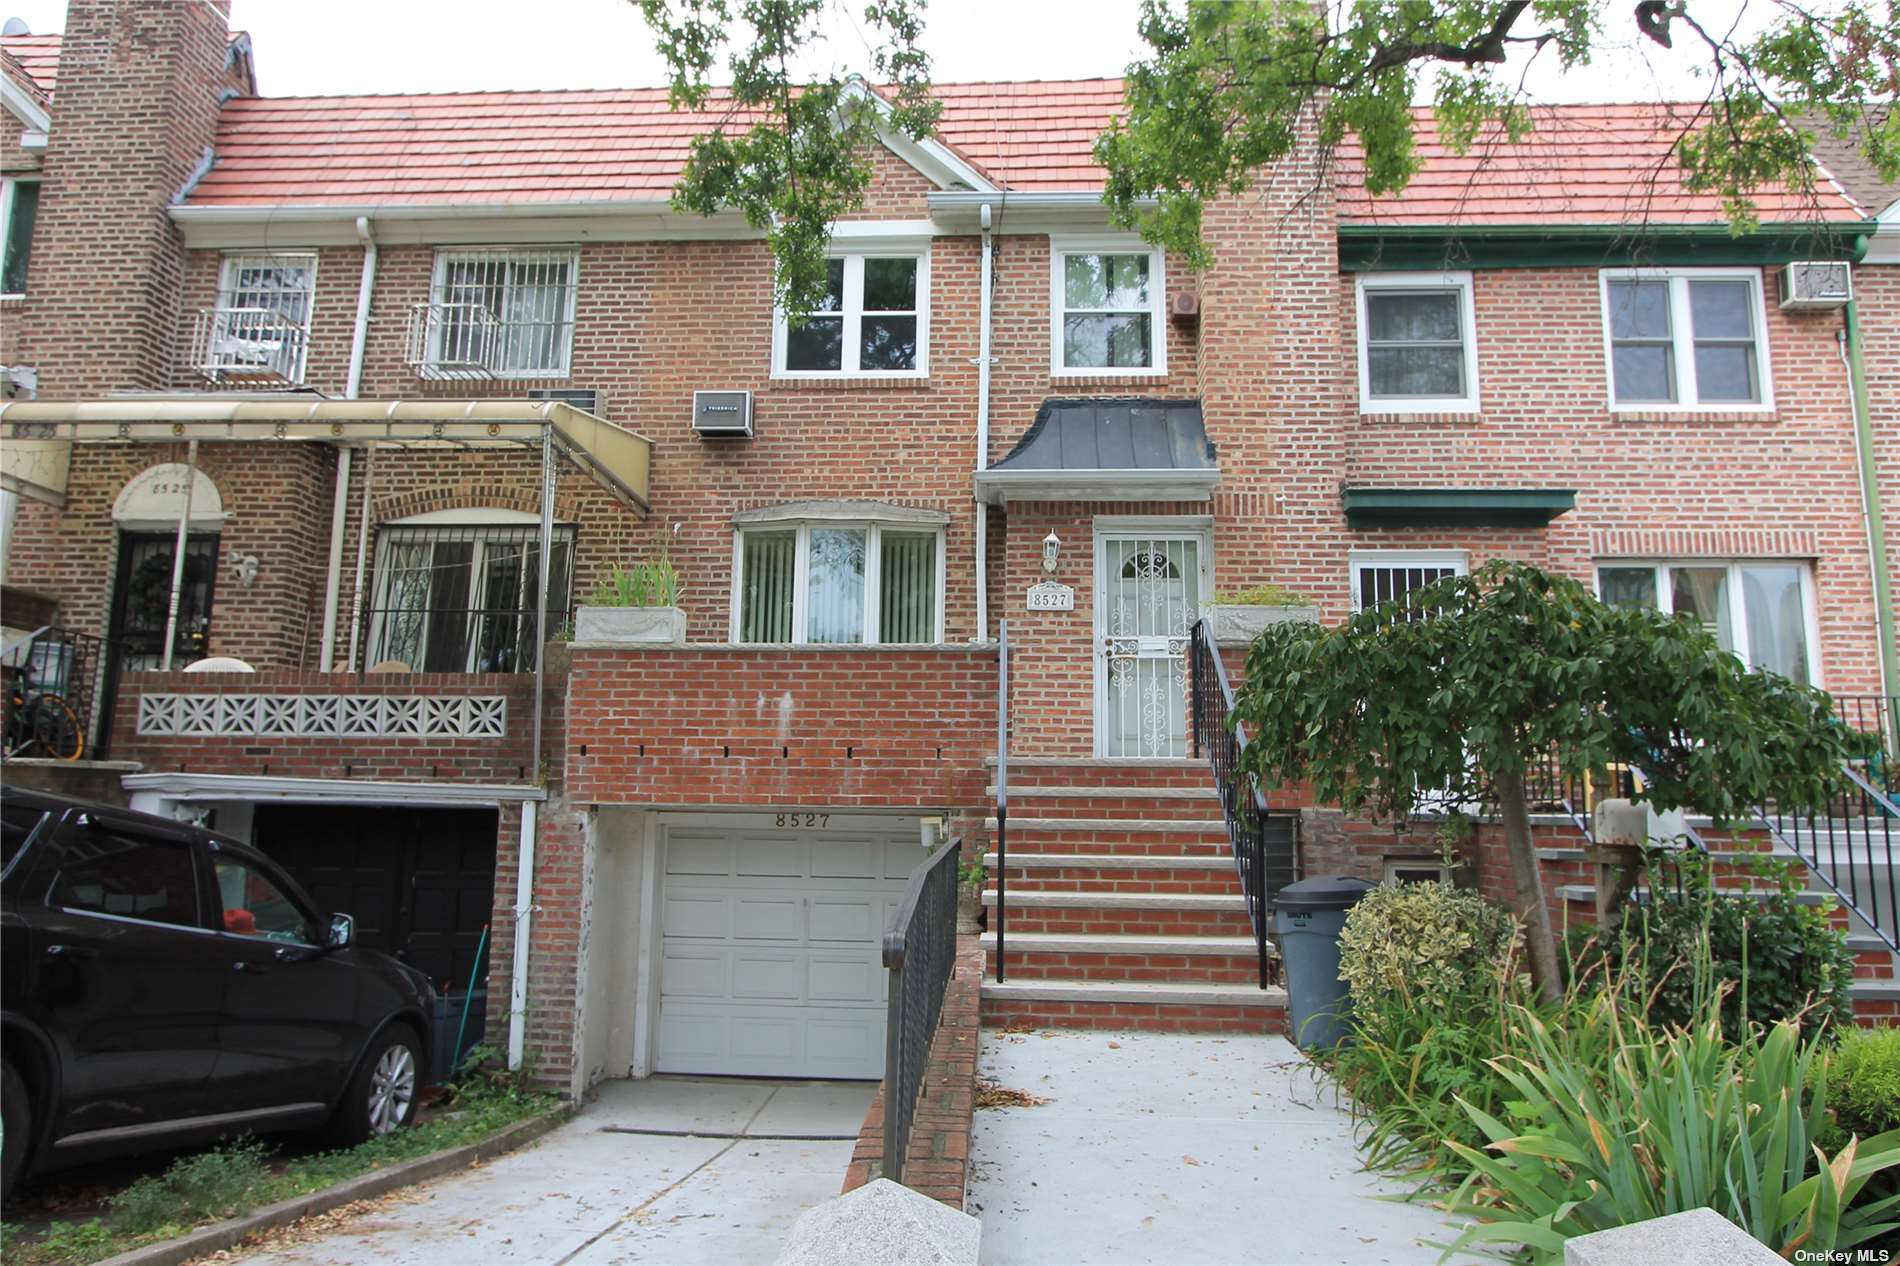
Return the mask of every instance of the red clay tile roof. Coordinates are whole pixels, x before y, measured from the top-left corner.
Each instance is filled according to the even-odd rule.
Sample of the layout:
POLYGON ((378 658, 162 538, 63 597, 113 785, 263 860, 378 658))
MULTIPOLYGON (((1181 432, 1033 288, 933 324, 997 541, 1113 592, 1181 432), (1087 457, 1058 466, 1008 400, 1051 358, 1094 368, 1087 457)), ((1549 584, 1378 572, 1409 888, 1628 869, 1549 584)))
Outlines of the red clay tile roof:
MULTIPOLYGON (((1521 142, 1511 143, 1499 131, 1483 136, 1463 155, 1454 154, 1438 139, 1428 110, 1416 110, 1418 151, 1425 164, 1401 193, 1370 196, 1363 189, 1363 158, 1356 145, 1343 146, 1338 157, 1339 210, 1342 222, 1400 226, 1556 223, 1581 224, 1708 223, 1725 220, 1719 197, 1686 191, 1670 148, 1677 137, 1699 125, 1694 104, 1604 104, 1540 107, 1533 110, 1533 129, 1521 142)), ((1865 218, 1852 200, 1831 184, 1823 183, 1812 203, 1785 189, 1753 195, 1762 222, 1811 220, 1850 221, 1865 218)))
MULTIPOLYGON (((474 203, 506 204, 663 198, 676 181, 691 138, 721 112, 716 97, 704 113, 673 113, 662 89, 232 99, 222 111, 212 168, 189 196, 193 206, 474 203)), ((1694 122, 1694 105, 1615 105, 1537 107, 1532 134, 1518 144, 1482 137, 1467 155, 1454 155, 1436 139, 1428 110, 1418 110, 1423 168, 1402 193, 1372 197, 1363 192, 1361 155, 1350 143, 1338 155, 1339 209, 1344 223, 1401 225, 1571 223, 1717 223, 1725 218, 1718 198, 1685 191, 1669 151, 1673 139, 1694 122)), ((1104 177, 1092 158, 1095 139, 1122 110, 1119 79, 932 85, 943 106, 938 138, 1001 187, 1019 191, 1099 191, 1104 177)), ((1858 220, 1865 213, 1830 184, 1812 207, 1789 193, 1765 193, 1756 198, 1762 220, 1858 220)), ((55 84, 59 35, 6 37, 4 47, 49 94, 55 84)))
MULTIPOLYGON (((716 96, 701 113, 672 112, 662 89, 234 99, 224 108, 215 145, 217 162, 192 193, 191 205, 474 202, 511 203, 665 197, 677 179, 692 137, 724 113, 716 96)), ((939 139, 999 184, 1016 190, 1099 189, 1103 180, 1090 148, 1120 105, 1119 81, 1095 80, 1069 83, 935 84, 944 108, 939 139)))
POLYGON ((50 98, 55 86, 58 56, 61 37, 57 34, 44 35, 0 36, 0 51, 25 73, 42 98, 50 98))

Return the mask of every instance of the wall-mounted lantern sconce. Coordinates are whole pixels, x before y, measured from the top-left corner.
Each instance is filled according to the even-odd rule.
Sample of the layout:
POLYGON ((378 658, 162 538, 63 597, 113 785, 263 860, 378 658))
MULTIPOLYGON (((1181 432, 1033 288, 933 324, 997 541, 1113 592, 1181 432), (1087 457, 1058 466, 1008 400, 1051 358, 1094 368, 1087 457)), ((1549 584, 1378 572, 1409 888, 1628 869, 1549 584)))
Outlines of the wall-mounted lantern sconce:
POLYGON ((1042 540, 1042 566, 1045 572, 1053 573, 1056 568, 1061 548, 1061 540, 1053 530, 1042 540))

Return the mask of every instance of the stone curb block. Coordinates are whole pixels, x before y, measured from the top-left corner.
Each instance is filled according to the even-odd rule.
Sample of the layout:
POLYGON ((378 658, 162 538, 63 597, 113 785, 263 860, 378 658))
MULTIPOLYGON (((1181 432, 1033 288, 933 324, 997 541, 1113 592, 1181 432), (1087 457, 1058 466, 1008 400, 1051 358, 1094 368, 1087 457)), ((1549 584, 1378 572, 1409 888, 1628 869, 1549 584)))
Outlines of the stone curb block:
POLYGON ((320 1213, 432 1179, 506 1153, 537 1139, 574 1115, 575 1107, 567 1105, 543 1116, 523 1121, 487 1138, 360 1176, 323 1190, 272 1204, 243 1216, 201 1228, 173 1240, 132 1249, 96 1264, 100 1266, 178 1266, 186 1261, 235 1246, 251 1236, 320 1213))

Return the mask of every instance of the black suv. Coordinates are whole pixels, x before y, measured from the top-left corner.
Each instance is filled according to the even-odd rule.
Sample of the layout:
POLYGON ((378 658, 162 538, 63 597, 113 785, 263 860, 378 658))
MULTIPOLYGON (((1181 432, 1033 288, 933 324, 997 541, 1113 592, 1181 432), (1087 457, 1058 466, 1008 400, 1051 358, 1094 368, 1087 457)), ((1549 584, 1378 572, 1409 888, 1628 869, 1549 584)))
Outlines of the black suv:
POLYGON ((423 1084, 435 995, 423 974, 382 954, 353 947, 353 924, 347 915, 320 916, 304 892, 272 861, 242 843, 152 815, 7 787, 0 790, 0 1030, 4 1059, 0 1097, 4 1194, 25 1173, 143 1149, 184 1146, 228 1135, 327 1125, 340 1145, 391 1131, 413 1121, 423 1084))

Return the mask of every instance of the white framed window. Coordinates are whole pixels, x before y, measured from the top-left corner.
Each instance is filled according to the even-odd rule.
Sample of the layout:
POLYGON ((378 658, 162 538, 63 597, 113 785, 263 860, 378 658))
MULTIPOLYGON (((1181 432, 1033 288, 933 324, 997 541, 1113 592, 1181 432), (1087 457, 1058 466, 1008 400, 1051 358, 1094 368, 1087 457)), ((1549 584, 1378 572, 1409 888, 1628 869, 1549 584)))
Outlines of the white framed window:
POLYGON ((1361 273, 1356 280, 1360 411, 1371 413, 1422 411, 1476 412, 1479 407, 1478 375, 1472 273, 1463 271, 1440 273, 1361 273))
POLYGON ((424 362, 448 377, 472 374, 502 378, 564 378, 570 371, 575 314, 579 250, 569 248, 552 250, 439 250, 435 256, 430 299, 423 323, 424 362))
POLYGON ((1386 857, 1383 861, 1383 882, 1385 886, 1394 887, 1406 884, 1429 883, 1454 883, 1456 878, 1454 867, 1445 863, 1442 859, 1430 857, 1386 857))
MULTIPOLYGON (((364 667, 387 661, 405 663, 415 672, 515 672, 531 670, 545 637, 536 637, 535 618, 539 597, 539 520, 531 514, 490 509, 437 512, 387 524, 377 532, 374 606, 369 613, 364 667)), ((560 524, 552 536, 549 597, 550 632, 564 623, 571 604, 574 527, 560 524)))
POLYGON ((1051 239, 1051 338, 1053 375, 1117 376, 1165 374, 1166 370, 1165 283, 1163 253, 1131 237, 1051 239))
POLYGON ((823 302, 796 330, 777 312, 774 323, 773 376, 785 378, 884 377, 922 377, 927 375, 929 260, 927 247, 836 254, 829 259, 828 290, 823 302))
POLYGON ((1447 577, 1468 574, 1468 556, 1463 550, 1438 551, 1354 550, 1349 556, 1354 612, 1360 611, 1401 598, 1406 594, 1447 577))
POLYGON ((0 181, 0 296, 17 296, 24 293, 33 235, 37 218, 41 187, 38 178, 10 177, 0 181))
POLYGON ((1599 560, 1596 565, 1596 596, 1606 604, 1642 607, 1697 618, 1722 647, 1734 653, 1753 669, 1769 669, 1804 684, 1819 685, 1818 634, 1812 573, 1807 563, 1796 560, 1599 560))
POLYGON ((941 527, 825 520, 748 526, 735 533, 731 641, 743 644, 923 644, 943 641, 944 546, 941 527))
POLYGON ((1773 407, 1762 278, 1760 269, 1678 268, 1674 269, 1608 269, 1600 273, 1602 315, 1611 408, 1627 410, 1766 410, 1773 407))
POLYGON ((308 252, 228 254, 222 258, 216 306, 200 317, 199 366, 213 377, 267 376, 293 383, 303 382, 314 296, 317 255, 308 252))

